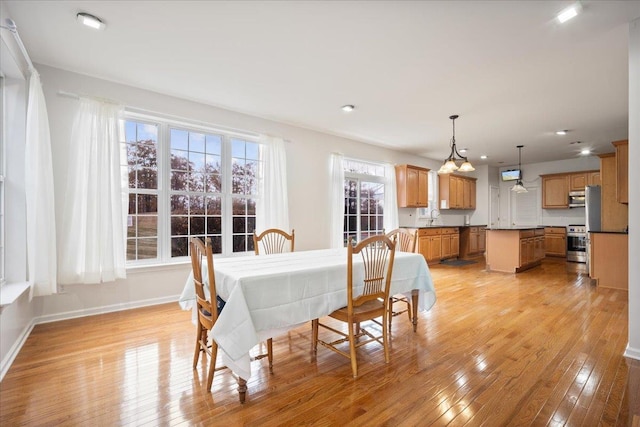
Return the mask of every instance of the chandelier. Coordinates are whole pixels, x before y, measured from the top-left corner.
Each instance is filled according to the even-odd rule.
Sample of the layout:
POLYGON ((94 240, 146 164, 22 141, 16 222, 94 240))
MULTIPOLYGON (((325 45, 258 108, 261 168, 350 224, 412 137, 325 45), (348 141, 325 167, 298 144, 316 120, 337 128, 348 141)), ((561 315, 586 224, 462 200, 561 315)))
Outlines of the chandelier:
POLYGON ((455 136, 455 120, 460 116, 456 115, 453 115, 449 117, 452 121, 453 127, 453 136, 451 140, 451 151, 449 156, 444 160, 443 164, 439 170, 438 169, 438 174, 447 174, 451 173, 455 171, 466 172, 474 171, 475 169, 467 159, 468 158, 459 154, 456 147, 455 136), (455 161, 463 161, 459 168, 455 161))
POLYGON ((516 192, 517 193, 527 193, 528 191, 523 185, 522 179, 521 158, 521 149, 525 146, 521 145, 518 145, 517 147, 519 151, 519 159, 518 168, 519 172, 518 179, 515 184, 511 189, 511 190, 516 192))

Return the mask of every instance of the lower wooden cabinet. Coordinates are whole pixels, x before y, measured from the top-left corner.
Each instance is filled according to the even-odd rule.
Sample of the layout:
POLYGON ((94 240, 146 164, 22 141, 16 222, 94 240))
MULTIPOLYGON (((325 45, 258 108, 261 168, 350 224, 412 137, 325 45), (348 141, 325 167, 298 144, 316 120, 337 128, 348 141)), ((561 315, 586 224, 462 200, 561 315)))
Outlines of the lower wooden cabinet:
POLYGON ((484 253, 486 249, 486 228, 483 226, 473 226, 471 227, 462 227, 460 234, 460 252, 459 256, 462 258, 473 257, 484 253))
POLYGON ((567 244, 566 231, 566 227, 545 227, 544 242, 544 247, 545 255, 549 256, 566 257, 567 244))
POLYGON ((457 227, 438 227, 436 228, 424 228, 418 229, 418 238, 417 251, 423 255, 428 263, 439 263, 441 260, 458 256, 459 252, 459 231, 457 227))

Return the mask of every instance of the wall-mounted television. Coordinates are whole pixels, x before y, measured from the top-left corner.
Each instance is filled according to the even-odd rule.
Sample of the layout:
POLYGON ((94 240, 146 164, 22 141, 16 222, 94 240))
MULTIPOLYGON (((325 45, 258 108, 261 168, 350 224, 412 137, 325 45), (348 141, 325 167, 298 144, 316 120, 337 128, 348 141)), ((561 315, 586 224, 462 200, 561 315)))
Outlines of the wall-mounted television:
POLYGON ((501 171, 502 182, 503 181, 513 181, 521 179, 521 170, 519 169, 515 169, 513 170, 507 170, 501 171))

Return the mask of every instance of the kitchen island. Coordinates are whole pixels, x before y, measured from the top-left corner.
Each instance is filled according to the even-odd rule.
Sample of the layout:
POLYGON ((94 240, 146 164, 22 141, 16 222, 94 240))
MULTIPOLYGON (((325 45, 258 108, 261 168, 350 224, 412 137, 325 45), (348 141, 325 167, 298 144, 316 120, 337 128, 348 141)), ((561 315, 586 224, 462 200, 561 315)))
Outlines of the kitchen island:
POLYGON ((544 227, 495 227, 486 229, 486 267, 488 271, 495 271, 513 273, 517 273, 540 265, 545 255, 544 236, 544 227))

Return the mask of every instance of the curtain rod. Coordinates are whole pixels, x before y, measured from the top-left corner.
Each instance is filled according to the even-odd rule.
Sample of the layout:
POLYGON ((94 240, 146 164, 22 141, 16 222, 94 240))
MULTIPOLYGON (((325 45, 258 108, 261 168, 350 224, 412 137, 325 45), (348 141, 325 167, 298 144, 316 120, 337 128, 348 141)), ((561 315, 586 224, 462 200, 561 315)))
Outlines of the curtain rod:
POLYGON ((17 31, 16 23, 10 18, 6 18, 4 24, 0 24, 0 27, 9 31, 12 33, 22 53, 24 58, 28 65, 30 73, 35 70, 35 69, 28 53, 17 31))

